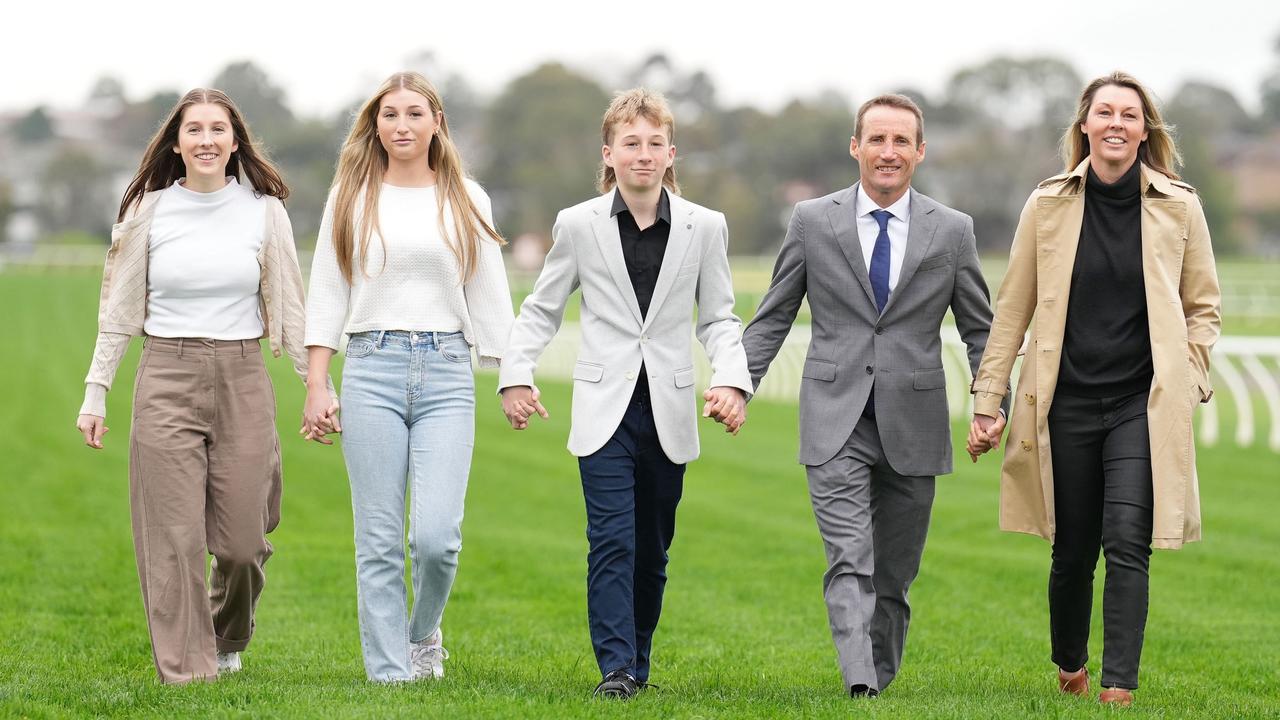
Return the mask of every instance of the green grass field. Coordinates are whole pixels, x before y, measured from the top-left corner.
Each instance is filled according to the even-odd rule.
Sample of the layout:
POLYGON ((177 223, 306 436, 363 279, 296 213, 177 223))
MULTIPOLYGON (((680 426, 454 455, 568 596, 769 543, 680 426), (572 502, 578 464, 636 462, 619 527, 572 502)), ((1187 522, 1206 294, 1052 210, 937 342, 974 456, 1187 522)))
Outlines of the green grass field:
MULTIPOLYGON (((445 621, 448 675, 442 682, 380 688, 364 681, 357 634, 350 507, 340 450, 305 444, 294 435, 303 390, 284 360, 269 362, 279 398, 286 478, 283 524, 271 537, 276 549, 243 673, 216 683, 164 688, 155 681, 133 559, 127 500, 127 433, 136 345, 122 368, 110 400, 106 451, 84 448, 73 426, 94 331, 97 282, 92 276, 0 276, 0 305, 16 323, 0 363, 7 405, 0 417, 0 518, 0 717, 413 717, 417 718, 714 717, 1039 718, 1113 716, 1095 702, 1057 695, 1049 658, 1045 586, 1050 548, 1038 538, 1002 534, 996 529, 997 459, 992 456, 940 480, 929 545, 912 597, 915 613, 902 674, 882 698, 854 703, 842 696, 821 595, 823 553, 808 505, 802 468, 795 464, 795 406, 752 404, 749 423, 736 439, 703 424, 703 457, 689 468, 652 679, 662 687, 628 704, 593 703, 588 696, 597 679, 584 610, 585 521, 575 462, 566 450, 569 387, 547 383, 543 391, 553 419, 521 434, 506 429, 489 375, 480 375, 477 438, 460 572, 445 621)), ((1138 702, 1129 715, 1146 718, 1280 718, 1280 457, 1264 450, 1223 447, 1202 453, 1200 467, 1206 541, 1153 559, 1152 600, 1138 702)), ((1092 672, 1101 656, 1100 610, 1095 612, 1092 672)))

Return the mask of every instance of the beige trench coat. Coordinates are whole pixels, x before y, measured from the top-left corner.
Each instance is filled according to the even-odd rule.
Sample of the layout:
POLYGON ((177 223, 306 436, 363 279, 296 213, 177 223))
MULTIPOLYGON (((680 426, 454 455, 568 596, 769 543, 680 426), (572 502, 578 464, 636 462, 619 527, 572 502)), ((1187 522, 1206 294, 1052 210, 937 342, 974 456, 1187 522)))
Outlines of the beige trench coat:
MULTIPOLYGON (((1088 158, 1069 173, 1045 180, 1031 195, 1022 212, 1011 251, 1009 269, 999 291, 992 328, 982 362, 973 384, 975 412, 995 417, 1029 324, 1030 330, 1017 391, 1013 399, 1001 481, 1000 525, 1003 530, 1035 534, 1052 541, 1056 530, 1048 416, 1058 375, 1071 280, 1083 216, 1088 158)), ((1141 224, 1143 268, 1154 371, 1148 406, 1154 497, 1153 547, 1174 549, 1202 537, 1192 421, 1195 405, 1210 400, 1209 354, 1220 333, 1220 293, 1210 239, 1202 207, 1192 187, 1143 166, 1141 170, 1141 224)))

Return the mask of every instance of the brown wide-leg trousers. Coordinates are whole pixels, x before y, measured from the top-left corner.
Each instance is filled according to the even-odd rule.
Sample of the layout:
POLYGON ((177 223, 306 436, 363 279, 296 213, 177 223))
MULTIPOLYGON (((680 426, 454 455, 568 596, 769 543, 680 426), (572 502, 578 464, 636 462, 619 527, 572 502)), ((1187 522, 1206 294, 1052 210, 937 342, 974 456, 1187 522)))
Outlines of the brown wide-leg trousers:
POLYGON ((130 497, 136 556, 155 663, 162 683, 181 683, 217 675, 215 652, 242 651, 248 644, 254 628, 253 612, 265 580, 263 568, 273 549, 264 536, 278 525, 282 485, 278 437, 274 425, 275 401, 258 340, 232 341, 147 337, 137 374, 130 451, 130 497), (205 584, 206 553, 213 556, 208 589, 205 584))

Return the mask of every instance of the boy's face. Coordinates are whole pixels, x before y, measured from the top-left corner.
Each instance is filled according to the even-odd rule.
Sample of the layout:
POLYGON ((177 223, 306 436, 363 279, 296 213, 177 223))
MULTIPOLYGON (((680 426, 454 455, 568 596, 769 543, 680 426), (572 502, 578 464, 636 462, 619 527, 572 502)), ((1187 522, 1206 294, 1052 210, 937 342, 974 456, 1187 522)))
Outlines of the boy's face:
POLYGON ((641 116, 628 123, 617 125, 614 130, 612 143, 602 146, 602 154, 605 164, 614 170, 618 185, 626 191, 645 192, 653 190, 661 185, 665 172, 673 164, 677 149, 670 142, 666 128, 641 116))

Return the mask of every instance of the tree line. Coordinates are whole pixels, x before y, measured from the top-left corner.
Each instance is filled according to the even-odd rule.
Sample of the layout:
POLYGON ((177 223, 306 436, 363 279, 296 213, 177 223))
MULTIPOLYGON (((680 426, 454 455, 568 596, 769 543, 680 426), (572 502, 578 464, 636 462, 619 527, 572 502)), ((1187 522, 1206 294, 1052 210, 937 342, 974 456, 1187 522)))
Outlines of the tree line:
MULTIPOLYGON (((705 71, 683 71, 657 53, 625 72, 620 87, 644 84, 667 93, 677 116, 678 176, 686 196, 728 215, 732 253, 771 255, 781 240, 791 205, 845 186, 857 178, 857 165, 847 154, 857 100, 832 92, 792 100, 776 111, 721 103, 712 78, 705 71)), ((916 188, 973 216, 981 251, 1006 253, 1024 200, 1037 181, 1062 170, 1056 145, 1086 79, 1066 61, 1051 57, 997 57, 956 71, 935 97, 911 87, 895 89, 913 98, 924 111, 928 155, 916 176, 916 188)), ((429 51, 410 61, 442 90, 451 131, 474 175, 491 194, 499 227, 508 238, 531 233, 545 240, 558 210, 592 195, 600 145, 599 122, 612 90, 598 78, 555 62, 544 63, 511 80, 493 97, 483 97, 462 75, 439 71, 429 51)), ((19 159, 0 172, 0 234, 10 228, 13 215, 24 211, 36 221, 39 240, 106 238, 118 198, 148 139, 185 88, 131 100, 121 82, 106 76, 95 83, 81 109, 59 113, 41 106, 14 113, 0 132, 0 154, 19 159)), ((1251 114, 1227 88, 1189 79, 1163 100, 1166 117, 1176 126, 1185 179, 1197 187, 1204 201, 1217 251, 1224 254, 1280 253, 1280 187, 1254 178, 1280 158, 1280 38, 1273 72, 1261 83, 1261 111, 1251 114)), ((313 244, 340 145, 361 97, 328 117, 301 117, 290 108, 286 92, 253 62, 232 62, 209 82, 235 99, 294 191, 288 203, 300 245, 313 244)))

